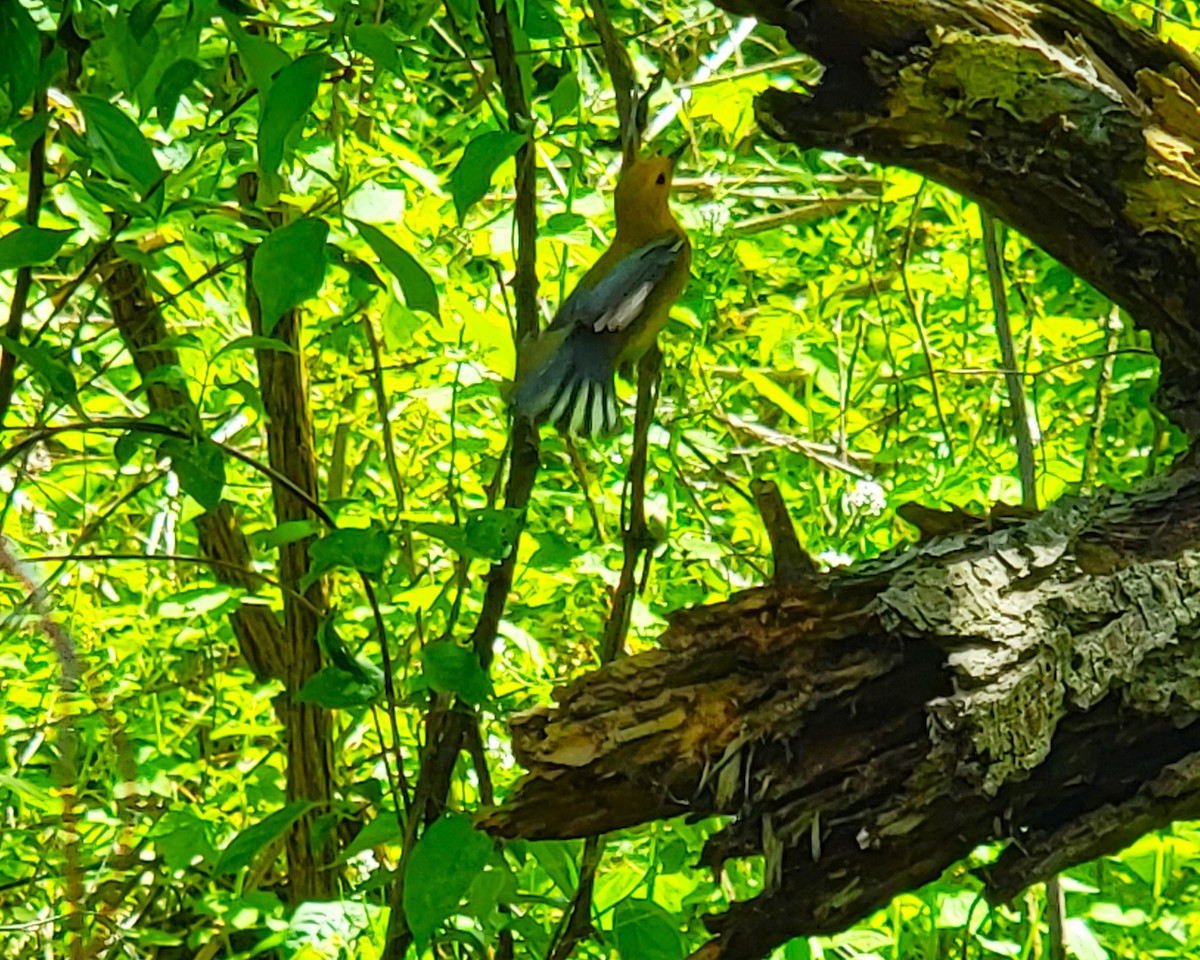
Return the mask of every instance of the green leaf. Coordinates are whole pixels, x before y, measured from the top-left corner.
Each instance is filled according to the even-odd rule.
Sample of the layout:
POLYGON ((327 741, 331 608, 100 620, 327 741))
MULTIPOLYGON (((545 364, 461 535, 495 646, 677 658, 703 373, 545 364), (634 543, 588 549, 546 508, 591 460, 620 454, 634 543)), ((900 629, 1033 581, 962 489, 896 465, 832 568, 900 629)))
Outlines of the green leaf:
POLYGON ((44 347, 32 346, 18 342, 6 336, 0 335, 0 346, 12 354, 33 372, 49 389, 52 397, 60 403, 73 405, 77 398, 77 388, 71 368, 64 362, 50 355, 44 347))
POLYGON ((159 616, 171 619, 192 619, 218 613, 232 604, 235 608, 239 601, 233 595, 228 587, 218 586, 209 586, 182 591, 162 600, 157 607, 159 616))
POLYGON ((337 862, 342 863, 371 848, 385 844, 396 844, 402 839, 403 830, 394 812, 390 810, 384 810, 361 829, 339 858, 337 862))
POLYGON ((808 410, 790 394, 765 376, 755 371, 746 369, 744 373, 745 378, 756 390, 763 397, 778 406, 794 420, 802 424, 806 424, 810 420, 808 410))
POLYGON ((169 335, 157 341, 153 346, 158 350, 190 350, 203 353, 205 349, 204 343, 197 335, 190 333, 169 335))
POLYGON ((564 37, 562 25, 554 14, 553 8, 542 0, 525 0, 525 10, 522 22, 529 39, 555 40, 564 37))
POLYGON ((397 280, 404 295, 406 305, 413 310, 420 310, 440 319, 439 301, 436 286, 429 275, 416 259, 377 228, 362 221, 351 220, 378 257, 397 280))
POLYGON ((240 832, 221 852, 213 871, 215 876, 232 873, 250 865, 258 854, 272 844, 281 839, 293 824, 317 805, 311 801, 295 801, 240 832))
POLYGON ((56 804, 61 811, 61 800, 56 799, 55 794, 39 787, 28 780, 7 774, 0 773, 0 788, 10 792, 22 800, 34 810, 48 814, 56 808, 56 804))
MULTIPOLYGON (((89 176, 81 182, 88 195, 118 211, 134 216, 152 219, 158 214, 155 206, 141 202, 131 188, 114 180, 101 179, 97 176, 89 176)), ((161 193, 156 192, 156 197, 161 197, 161 193)))
POLYGON ((225 483, 225 459, 223 450, 209 438, 190 440, 180 438, 168 438, 159 447, 160 454, 170 458, 172 469, 179 479, 181 488, 207 510, 213 509, 220 503, 225 483))
POLYGON ((1066 943, 1069 949, 1078 960, 1108 960, 1110 954, 1083 917, 1068 917, 1064 929, 1066 943))
POLYGON ((687 954, 686 945, 676 921, 664 908, 650 901, 627 899, 617 904, 613 912, 613 940, 622 957, 635 958, 652 957, 656 960, 675 960, 687 954))
POLYGON ((403 906, 409 927, 417 943, 424 946, 432 934, 445 919, 455 913, 475 877, 490 857, 492 845, 487 836, 475 830, 466 816, 454 814, 439 820, 426 831, 413 850, 405 876, 403 906))
POLYGON ((491 685, 475 653, 451 641, 437 641, 426 646, 421 654, 425 677, 430 687, 440 692, 453 693, 472 705, 478 705, 486 701, 491 692, 491 685))
POLYGON ((311 566, 308 576, 316 578, 332 568, 340 566, 355 569, 377 580, 382 574, 384 565, 391 548, 390 539, 386 530, 377 523, 365 528, 348 528, 331 531, 322 538, 311 543, 309 547, 311 566))
POLYGON ((580 215, 570 212, 563 211, 551 215, 546 221, 544 232, 549 235, 569 233, 585 225, 588 221, 580 215))
POLYGON ((377 65, 386 69, 398 77, 403 77, 403 68, 397 52, 395 43, 384 26, 377 24, 363 24, 351 28, 349 32, 350 42, 356 49, 370 57, 377 65))
POLYGON ((571 897, 575 894, 578 882, 577 860, 581 852, 582 844, 577 841, 547 840, 528 843, 527 848, 542 868, 564 896, 571 897))
POLYGON ((191 87, 200 76, 202 68, 197 61, 190 59, 180 59, 173 63, 164 71, 157 84, 154 95, 156 116, 159 124, 164 128, 168 127, 173 121, 180 99, 184 91, 191 87))
POLYGON ((468 893, 467 898, 470 913, 485 922, 497 905, 514 902, 518 895, 518 885, 516 877, 500 855, 496 855, 474 879, 468 893))
POLYGON ((312 519, 297 519, 279 524, 275 528, 254 534, 253 539, 256 544, 264 549, 275 549, 285 544, 319 534, 323 528, 319 521, 312 519))
POLYGON ((273 232, 260 244, 253 261, 253 284, 261 305, 262 327, 265 334, 270 333, 284 313, 318 294, 324 279, 326 261, 324 248, 330 227, 321 219, 304 218, 273 232))
POLYGON ((505 131, 490 131, 479 136, 468 143, 458 163, 450 175, 450 188, 460 223, 471 207, 485 196, 490 188, 492 177, 501 164, 514 155, 528 139, 527 134, 505 131))
POLYGON ((17 2, 2 2, 0 6, 0 123, 19 113, 31 99, 37 82, 40 38, 35 22, 22 4, 17 2))
POLYGON ((104 156, 113 173, 122 176, 137 187, 143 200, 162 173, 149 143, 135 122, 118 108, 104 100, 88 96, 75 96, 74 101, 85 119, 88 142, 104 156))
POLYGON ((359 671, 348 671, 334 664, 327 665, 309 678, 296 696, 301 702, 312 703, 327 709, 348 709, 370 705, 377 699, 384 687, 383 673, 368 661, 358 660, 359 671))
POLYGON ((209 862, 215 855, 209 836, 210 823, 188 811, 168 810, 152 829, 150 835, 166 866, 174 871, 189 868, 197 857, 209 862))
POLYGON ((382 316, 385 346, 390 350, 398 350, 403 349, 411 344, 416 333, 426 327, 427 321, 420 317, 398 298, 390 295, 387 300, 382 316))
POLYGON ((1142 910, 1135 907, 1127 910, 1115 903, 1107 902, 1096 902, 1091 905, 1087 913, 1092 919, 1109 924, 1133 928, 1142 928, 1149 920, 1147 914, 1142 910))
POLYGON ((0 238, 0 271, 43 264, 54 258, 74 230, 52 230, 28 225, 22 226, 0 238))
POLYGON ((572 71, 565 74, 559 80, 548 99, 553 119, 557 120, 574 112, 579 105, 581 93, 580 86, 576 74, 572 71))
POLYGON ((812 949, 807 938, 801 937, 797 937, 790 941, 783 948, 783 953, 782 960, 812 960, 813 954, 812 949))
POLYGON ((129 15, 128 25, 130 33, 137 42, 140 44, 154 24, 166 3, 166 0, 138 0, 129 15))
POLYGON ((149 439, 148 435, 140 431, 130 431, 121 434, 114 442, 113 455, 119 465, 124 466, 130 461, 140 447, 149 439))
POLYGON ((14 146, 18 153, 24 154, 29 152, 35 142, 45 134, 52 118, 50 112, 43 112, 35 115, 15 126, 10 134, 14 146))
POLYGON ((234 38, 240 55, 252 82, 259 92, 260 104, 264 104, 276 77, 293 61, 278 45, 259 37, 250 34, 234 21, 229 18, 224 18, 225 22, 234 38))
POLYGON ((466 512, 464 524, 429 522, 415 524, 414 529, 441 541, 461 555, 473 559, 484 559, 494 562, 505 558, 512 548, 521 529, 522 510, 514 508, 482 508, 466 512))
POLYGON ((275 78, 265 99, 259 129, 259 161, 265 174, 274 174, 282 163, 287 138, 301 126, 316 98, 320 82, 329 64, 328 55, 321 53, 304 55, 282 69, 275 78))
POLYGON ((233 339, 221 347, 213 356, 214 360, 218 357, 228 352, 245 349, 268 350, 293 354, 296 352, 293 347, 281 340, 267 336, 245 335, 233 339))

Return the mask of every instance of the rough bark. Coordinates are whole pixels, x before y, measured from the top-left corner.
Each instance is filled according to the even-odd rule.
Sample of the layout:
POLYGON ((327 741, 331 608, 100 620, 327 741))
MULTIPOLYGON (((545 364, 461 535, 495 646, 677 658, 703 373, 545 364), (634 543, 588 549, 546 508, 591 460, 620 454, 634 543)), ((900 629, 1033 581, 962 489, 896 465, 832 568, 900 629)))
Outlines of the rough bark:
POLYGON ((559 690, 554 708, 541 708, 513 719, 517 757, 530 771, 507 804, 483 820, 497 834, 538 838, 583 836, 672 815, 737 815, 707 846, 703 863, 717 869, 727 858, 766 855, 768 892, 708 921, 717 937, 706 957, 758 957, 794 935, 835 932, 905 890, 929 881, 981 842, 1011 840, 984 878, 990 897, 1004 900, 1032 881, 1117 847, 1156 826, 1200 811, 1200 587, 1200 474, 1182 472, 1133 494, 1064 500, 1029 522, 988 522, 846 573, 807 576, 793 585, 749 591, 723 604, 679 613, 657 649, 598 670, 559 690))
MULTIPOLYGON (((314 842, 313 829, 317 816, 328 813, 333 794, 332 717, 327 709, 298 699, 297 694, 323 664, 317 631, 327 607, 324 580, 318 579, 303 589, 302 583, 309 570, 309 547, 313 538, 308 536, 279 546, 279 580, 284 589, 283 662, 285 690, 275 704, 284 725, 287 751, 287 800, 312 802, 317 806, 297 822, 287 837, 289 898, 294 903, 335 898, 337 873, 330 868, 336 855, 335 838, 330 832, 321 843, 314 842)), ((300 315, 294 310, 284 313, 270 333, 293 349, 289 351, 258 349, 256 353, 266 424, 268 459, 273 472, 289 482, 272 481, 272 500, 277 524, 314 519, 308 503, 319 499, 312 419, 300 315)), ((255 334, 262 334, 261 313, 252 283, 254 254, 248 250, 246 284, 247 305, 255 334)))
MULTIPOLYGON (((168 336, 165 320, 149 289, 144 271, 137 264, 112 256, 101 272, 115 325, 145 384, 150 411, 172 415, 187 423, 198 423, 198 412, 187 390, 162 378, 151 377, 152 372, 179 367, 179 357, 174 348, 161 346, 168 336)), ((222 501, 217 507, 196 517, 200 554, 213 562, 213 575, 222 582, 251 591, 261 584, 252 570, 250 549, 227 501, 222 501)), ((242 654, 258 677, 284 677, 279 624, 269 609, 258 605, 241 605, 229 618, 242 654)))
MULTIPOLYGON (((296 563, 307 563, 307 554, 281 559, 281 581, 293 589, 285 598, 285 621, 282 627, 272 611, 258 604, 241 605, 229 618, 242 653, 255 675, 283 680, 288 691, 276 705, 288 749, 288 799, 310 799, 327 808, 332 796, 331 735, 328 712, 293 701, 290 697, 321 664, 315 637, 315 612, 323 601, 319 586, 314 585, 304 602, 296 602, 295 586, 303 572, 296 563)), ((145 383, 150 409, 198 425, 199 414, 186 388, 152 373, 180 365, 176 350, 161 345, 168 336, 165 320, 149 289, 144 271, 137 265, 113 255, 103 269, 103 281, 115 323, 145 383)), ((251 567, 249 546, 228 501, 224 501, 196 518, 200 554, 214 561, 213 576, 226 583, 252 591, 261 584, 251 567)), ((294 450, 294 458, 312 460, 311 426, 307 418, 307 402, 299 403, 287 388, 298 376, 263 372, 264 405, 276 416, 268 428, 270 449, 294 450), (310 438, 304 445, 291 435, 293 430, 310 438)), ((327 865, 334 859, 332 850, 312 848, 310 818, 301 819, 288 838, 289 892, 294 902, 331 898, 336 877, 327 865)), ((312 487, 300 483, 307 475, 286 456, 271 465, 306 489, 315 489, 315 467, 311 475, 312 487)), ((295 495, 285 488, 290 512, 296 512, 295 495)), ((295 335, 289 327, 276 336, 295 335)))
MULTIPOLYGON (((715 938, 702 950, 705 959, 758 957, 795 935, 836 932, 903 891, 931 880, 981 842, 1001 842, 1004 853, 982 875, 989 896, 1000 901, 1068 866, 1114 850, 1149 830, 1200 810, 1200 470, 1184 467, 1133 492, 1063 500, 1033 519, 938 517, 939 536, 848 573, 810 574, 675 616, 658 649, 594 671, 557 691, 555 704, 513 718, 515 749, 529 772, 507 803, 481 820, 502 836, 579 837, 679 814, 734 816, 709 842, 702 861, 715 869, 731 857, 765 855, 767 890, 708 921, 715 938)), ((820 85, 803 95, 771 90, 758 99, 759 121, 773 137, 913 168, 979 201, 1117 301, 1152 335, 1162 363, 1159 404, 1192 435, 1200 431, 1200 231, 1196 227, 1200 181, 1191 161, 1200 149, 1200 66, 1189 56, 1078 0, 718 0, 723 6, 783 26, 792 43, 826 67, 820 85)))
POLYGON ((762 129, 776 138, 910 168, 963 192, 1018 229, 1130 312, 1137 323, 1151 331, 1163 366, 1158 405, 1194 437, 1200 430, 1200 394, 1194 389, 1200 365, 1200 179, 1192 165, 1200 144, 1200 61, 1174 43, 1164 42, 1081 0, 717 0, 724 7, 783 27, 792 45, 818 59, 826 71, 819 85, 807 95, 768 89, 756 104, 762 129))

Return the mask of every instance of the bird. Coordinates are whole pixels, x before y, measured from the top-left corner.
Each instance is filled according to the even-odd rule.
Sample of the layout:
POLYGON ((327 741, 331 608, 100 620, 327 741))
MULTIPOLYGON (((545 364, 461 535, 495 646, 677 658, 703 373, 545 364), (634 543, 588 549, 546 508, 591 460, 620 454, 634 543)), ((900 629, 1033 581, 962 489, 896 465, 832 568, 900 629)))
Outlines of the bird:
POLYGON ((592 437, 616 432, 621 422, 614 378, 617 369, 628 370, 652 346, 689 278, 692 251, 687 235, 671 212, 668 201, 677 152, 666 155, 637 156, 625 164, 617 183, 614 200, 615 232, 609 247, 589 269, 542 332, 526 339, 518 352, 517 373, 509 400, 514 412, 536 424, 550 422, 571 435, 592 437))

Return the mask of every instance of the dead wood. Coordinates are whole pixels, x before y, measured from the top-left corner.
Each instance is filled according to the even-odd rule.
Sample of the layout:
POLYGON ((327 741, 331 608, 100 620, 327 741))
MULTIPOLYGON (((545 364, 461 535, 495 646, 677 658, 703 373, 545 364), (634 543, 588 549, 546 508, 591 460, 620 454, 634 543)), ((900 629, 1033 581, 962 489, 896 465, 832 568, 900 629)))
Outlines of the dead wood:
POLYGON ((1005 852, 984 877, 989 895, 1000 900, 1071 864, 1110 851, 1175 818, 1200 815, 1200 641, 1200 475, 1182 472, 1135 493, 1063 500, 1032 520, 946 536, 850 571, 808 576, 793 585, 749 591, 725 603, 679 613, 655 650, 609 665, 558 690, 554 705, 513 718, 516 755, 529 772, 508 802, 483 821, 496 834, 537 838, 585 836, 668 816, 730 814, 737 818, 709 841, 703 861, 716 869, 728 858, 765 854, 769 891, 709 921, 722 957, 756 957, 794 935, 836 932, 903 891, 929 881, 980 843, 1007 840, 1005 852))

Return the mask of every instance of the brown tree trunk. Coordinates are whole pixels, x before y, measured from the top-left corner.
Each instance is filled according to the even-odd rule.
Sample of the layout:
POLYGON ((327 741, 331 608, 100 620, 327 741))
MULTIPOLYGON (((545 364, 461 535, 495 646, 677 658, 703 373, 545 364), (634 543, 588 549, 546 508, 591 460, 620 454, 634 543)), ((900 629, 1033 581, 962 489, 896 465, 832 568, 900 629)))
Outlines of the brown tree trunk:
MULTIPOLYGON (((280 581, 285 587, 283 628, 270 610, 259 605, 242 605, 230 617, 243 656, 258 676, 282 679, 287 689, 276 705, 288 749, 288 800, 313 800, 318 807, 294 827, 288 839, 289 893, 292 903, 333 898, 335 886, 331 840, 314 848, 310 839, 315 814, 328 808, 333 794, 330 717, 327 711, 294 701, 294 694, 321 665, 315 630, 325 603, 322 587, 316 583, 301 599, 297 586, 307 567, 307 541, 288 545, 280 556, 280 581)), ((259 357, 264 405, 269 414, 268 443, 272 468, 314 497, 316 490, 311 423, 299 347, 295 355, 266 351, 259 357)), ((142 267, 113 256, 102 270, 115 324, 144 379, 154 370, 180 364, 174 348, 159 346, 167 337, 166 323, 148 287, 142 267)), ((251 590, 261 584, 251 567, 249 547, 228 501, 196 517, 200 553, 214 562, 212 573, 223 582, 251 590)), ((199 422, 195 405, 185 389, 153 378, 146 389, 151 411, 181 414, 184 422, 199 422)), ((274 497, 278 522, 309 516, 300 499, 285 485, 277 484, 274 497)), ((285 316, 276 328, 275 337, 298 339, 294 317, 285 316)))
MULTIPOLYGON (((179 367, 179 357, 174 348, 161 346, 168 336, 165 320, 149 289, 145 272, 137 264, 112 256, 102 269, 102 279, 115 325, 143 380, 158 368, 179 367)), ((200 554, 213 562, 212 573, 219 581, 251 591, 262 583, 251 568, 249 547, 227 500, 196 518, 200 554)), ((279 624, 269 609, 258 605, 242 605, 229 618, 243 656, 258 676, 283 678, 283 659, 280 647, 279 624)), ((151 412, 170 413, 186 422, 198 422, 198 411, 186 390, 159 379, 150 379, 146 392, 151 412)))
MULTIPOLYGON (((331 713, 323 707, 299 701, 296 696, 310 677, 321 669, 322 659, 317 633, 326 609, 326 591, 321 579, 302 589, 301 582, 309 570, 309 548, 312 536, 284 543, 279 550, 279 577, 283 592, 284 616, 283 642, 286 655, 283 659, 285 690, 276 704, 284 724, 287 754, 287 801, 313 801, 317 806, 295 824, 287 839, 289 896, 292 903, 335 898, 337 877, 331 867, 336 855, 334 831, 315 844, 312 830, 317 816, 328 813, 333 794, 331 713)), ((301 318, 295 310, 284 313, 270 333, 293 349, 289 350, 256 349, 266 424, 269 465, 281 479, 272 482, 276 524, 314 519, 306 500, 294 491, 299 490, 315 503, 319 497, 301 318)), ((254 334, 262 335, 261 314, 253 286, 253 251, 248 251, 246 283, 247 304, 254 334)))

